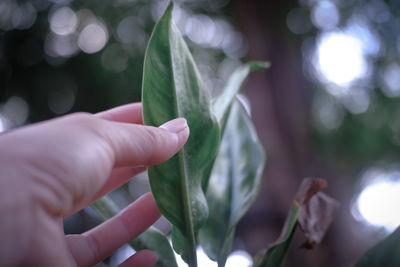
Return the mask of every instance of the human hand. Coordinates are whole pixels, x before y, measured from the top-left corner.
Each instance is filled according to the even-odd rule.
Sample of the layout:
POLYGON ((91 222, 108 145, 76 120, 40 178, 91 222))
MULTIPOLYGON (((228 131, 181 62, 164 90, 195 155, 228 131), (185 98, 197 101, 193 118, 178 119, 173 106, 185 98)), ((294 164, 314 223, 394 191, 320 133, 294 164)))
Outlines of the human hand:
MULTIPOLYGON (((63 235, 62 219, 71 215, 122 184, 148 166, 163 162, 176 153, 188 139, 189 129, 184 119, 175 119, 157 128, 142 125, 141 104, 137 103, 120 107, 94 115, 79 113, 22 128, 0 135, 0 231, 1 235, 0 256, 0 266, 91 266, 103 260, 119 247, 133 239, 161 217, 151 194, 146 194, 110 220, 81 235, 63 235)), ((155 254, 149 251, 138 252, 120 266, 153 266, 157 260, 155 254)))

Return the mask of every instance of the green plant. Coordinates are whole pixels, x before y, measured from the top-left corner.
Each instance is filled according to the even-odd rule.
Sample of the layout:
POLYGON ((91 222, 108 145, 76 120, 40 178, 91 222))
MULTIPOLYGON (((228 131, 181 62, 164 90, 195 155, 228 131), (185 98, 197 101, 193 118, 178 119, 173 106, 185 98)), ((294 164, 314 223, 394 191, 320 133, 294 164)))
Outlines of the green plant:
POLYGON ((149 43, 145 58, 142 95, 144 124, 156 126, 177 117, 185 117, 191 130, 189 140, 182 150, 167 162, 149 168, 148 172, 152 191, 160 211, 173 224, 172 239, 174 248, 190 266, 196 266, 196 248, 198 239, 211 258, 223 264, 230 250, 235 226, 254 200, 261 177, 264 160, 264 155, 252 125, 240 105, 235 103, 235 97, 248 73, 252 70, 266 67, 268 63, 254 62, 243 66, 233 74, 222 94, 212 101, 203 83, 187 45, 171 21, 172 5, 170 5, 161 19, 155 27, 149 43), (219 186, 215 184, 214 179, 218 179, 219 186))
MULTIPOLYGON (((197 266, 196 249, 200 244, 211 259, 217 261, 219 266, 224 266, 231 249, 237 224, 255 200, 260 185, 265 158, 263 150, 251 121, 236 96, 246 78, 251 71, 267 68, 270 64, 266 62, 251 62, 243 65, 233 72, 221 94, 211 99, 208 89, 204 85, 191 54, 184 40, 172 22, 172 4, 170 4, 154 29, 146 51, 143 75, 142 98, 144 124, 158 126, 169 120, 179 117, 186 118, 191 131, 189 139, 183 149, 166 162, 148 168, 150 186, 159 209, 172 225, 172 242, 174 250, 191 266, 197 266)), ((255 266, 278 266, 282 265, 287 253, 296 225, 300 224, 310 244, 319 242, 331 220, 324 222, 324 226, 316 231, 313 224, 309 226, 309 218, 318 219, 322 216, 331 216, 333 208, 327 214, 316 208, 310 208, 314 200, 328 203, 332 208, 337 204, 319 191, 327 186, 320 180, 306 179, 295 199, 282 239, 268 249, 265 255, 256 259, 255 266)), ((159 255, 158 266, 177 266, 172 250, 166 237, 154 228, 151 228, 130 243, 134 249, 150 248, 159 255)), ((109 218, 119 211, 109 198, 103 198, 92 206, 105 218, 109 218)))

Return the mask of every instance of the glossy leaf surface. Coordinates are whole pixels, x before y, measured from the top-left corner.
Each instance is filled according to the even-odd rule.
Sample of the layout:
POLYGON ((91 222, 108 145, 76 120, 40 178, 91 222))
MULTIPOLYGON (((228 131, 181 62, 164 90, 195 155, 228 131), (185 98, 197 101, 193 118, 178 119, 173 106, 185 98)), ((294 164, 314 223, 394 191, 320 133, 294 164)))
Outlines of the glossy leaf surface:
POLYGON ((218 261, 219 266, 224 266, 227 257, 231 250, 235 229, 239 221, 247 211, 256 198, 261 181, 263 168, 265 159, 263 150, 251 121, 240 104, 236 100, 233 104, 218 154, 216 158, 209 183, 208 191, 206 195, 209 207, 209 218, 207 222, 201 229, 199 233, 199 241, 207 255, 212 259, 218 261))
POLYGON ((269 62, 252 61, 245 64, 239 67, 233 72, 229 78, 225 87, 220 95, 213 99, 213 110, 216 117, 220 125, 221 129, 224 129, 227 120, 229 115, 231 106, 235 99, 241 87, 248 76, 250 72, 267 68, 270 66, 269 62))
POLYGON ((366 252, 358 261, 355 267, 379 267, 383 266, 388 267, 396 267, 400 266, 400 226, 395 231, 383 240, 373 247, 366 252))
POLYGON ((150 185, 159 210, 182 234, 179 243, 187 243, 183 248, 188 249, 188 253, 178 250, 178 254, 188 254, 187 260, 195 265, 196 259, 195 250, 196 244, 195 235, 198 230, 205 222, 208 216, 207 202, 201 187, 202 180, 210 171, 219 143, 219 127, 211 111, 211 106, 209 92, 204 86, 189 50, 178 30, 171 20, 173 6, 170 4, 162 17, 155 27, 149 42, 145 57, 142 94, 143 112, 144 121, 146 125, 158 126, 172 119, 179 117, 186 118, 191 132, 187 143, 179 153, 166 162, 149 168, 150 185))
MULTIPOLYGON (((149 249, 156 253, 158 257, 158 263, 154 266, 161 267, 177 267, 176 259, 170 244, 168 240, 160 231, 153 227, 150 227, 144 232, 136 238, 129 243, 131 247, 137 251, 145 249, 149 249)), ((114 202, 108 197, 104 196, 92 204, 91 207, 105 220, 109 219, 118 213, 120 210, 114 202)))

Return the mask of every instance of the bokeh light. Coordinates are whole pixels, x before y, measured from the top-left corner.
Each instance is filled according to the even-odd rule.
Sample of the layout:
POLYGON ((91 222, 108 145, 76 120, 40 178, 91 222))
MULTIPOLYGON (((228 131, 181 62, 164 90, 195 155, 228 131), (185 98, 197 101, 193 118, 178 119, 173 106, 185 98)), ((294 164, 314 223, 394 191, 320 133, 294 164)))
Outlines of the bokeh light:
POLYGON ((131 45, 133 44, 143 50, 143 52, 147 44, 148 39, 148 35, 145 31, 143 27, 143 23, 140 19, 136 17, 129 16, 125 18, 118 24, 117 29, 117 35, 120 41, 125 44, 129 44, 131 45))
MULTIPOLYGON (((341 29, 325 26, 317 38, 314 46, 310 44, 313 40, 305 39, 303 43, 303 53, 304 57, 312 56, 311 64, 305 63, 306 72, 311 72, 311 77, 321 84, 324 90, 337 99, 337 103, 345 108, 352 114, 361 114, 366 112, 370 106, 374 95, 373 73, 373 60, 382 53, 381 43, 376 34, 372 29, 364 16, 356 16, 350 19, 345 27, 341 29)), ((394 80, 396 77, 389 72, 381 74, 383 84, 387 84, 384 80, 394 80)), ((313 6, 325 5, 324 9, 336 8, 333 3, 327 1, 323 1, 313 6)), ((395 88, 386 86, 383 90, 389 91, 391 90, 386 88, 395 88)), ((312 23, 316 24, 316 18, 314 18, 312 23)), ((321 117, 322 115, 315 114, 316 117, 321 117)), ((328 25, 328 21, 321 24, 328 25)), ((322 103, 317 105, 322 107, 322 103)), ((327 124, 332 126, 337 124, 327 124)), ((314 101, 321 101, 317 99, 314 101)))
POLYGON ((345 111, 340 103, 334 98, 330 97, 327 95, 322 93, 318 93, 313 99, 312 108, 312 117, 315 127, 322 132, 330 131, 336 129, 340 127, 344 119, 345 111))
POLYGON ((366 74, 367 68, 367 63, 364 55, 363 46, 361 40, 354 36, 343 32, 329 32, 321 35, 317 46, 316 55, 316 66, 321 79, 334 83, 339 86, 347 86, 355 80, 361 78, 366 74))
POLYGON ((205 15, 198 15, 189 18, 186 23, 185 32, 186 35, 194 42, 200 45, 207 45, 212 41, 214 37, 216 32, 215 25, 214 21, 209 17, 205 15))
POLYGON ((247 267, 252 266, 252 262, 253 263, 251 255, 249 254, 245 251, 241 250, 236 250, 238 251, 233 251, 228 257, 226 264, 227 267, 233 266, 232 267, 236 266, 247 267))
POLYGON ((0 113, 0 133, 6 130, 6 127, 4 119, 2 115, 0 113))
POLYGON ((25 123, 28 117, 29 113, 29 108, 27 102, 22 98, 18 96, 12 96, 4 105, 2 108, 2 112, 3 116, 7 118, 10 122, 12 127, 20 126, 25 123))
POLYGON ((349 111, 353 114, 361 114, 367 111, 370 105, 371 100, 371 96, 368 87, 353 86, 349 91, 345 98, 342 99, 344 105, 347 109, 349 111))
POLYGON ((49 108, 53 113, 58 115, 66 113, 71 110, 74 104, 75 100, 75 88, 68 87, 64 86, 60 86, 60 87, 56 89, 49 92, 48 99, 48 104, 49 108))
POLYGON ((392 63, 383 68, 382 74, 383 84, 382 89, 385 95, 389 97, 396 97, 400 96, 400 67, 398 63, 392 63))
POLYGON ((29 107, 27 102, 22 97, 18 96, 11 96, 4 104, 0 105, 0 133, 5 131, 22 125, 26 123, 29 115, 29 107))
POLYGON ((324 1, 320 1, 313 7, 311 17, 314 25, 320 29, 325 30, 329 30, 333 29, 338 25, 340 18, 340 16, 337 8, 335 4, 330 1, 322 0, 324 1))
POLYGON ((400 203, 400 172, 396 170, 390 170, 388 171, 376 169, 371 169, 366 172, 362 178, 365 184, 357 198, 353 208, 353 214, 355 218, 376 227, 384 227, 387 231, 391 231, 400 225, 400 213, 398 213, 398 203, 400 203))
POLYGON ((78 39, 78 45, 81 50, 86 53, 90 54, 95 53, 101 50, 106 44, 108 40, 108 33, 107 29, 103 23, 96 21, 85 26, 80 33, 78 39))
POLYGON ((75 55, 79 52, 79 48, 76 41, 77 37, 75 34, 64 35, 60 35, 49 33, 45 41, 44 47, 45 51, 46 54, 51 57, 62 57, 67 58, 71 57, 75 55))
POLYGON ((61 35, 67 35, 75 32, 76 29, 78 25, 78 19, 75 13, 71 8, 67 7, 63 7, 58 9, 50 15, 49 21, 51 30, 55 33, 61 35))
POLYGON ((0 2, 0 29, 6 30, 10 30, 15 29, 21 30, 30 28, 35 22, 37 18, 37 12, 35 8, 31 2, 22 2, 22 3, 12 0, 5 0, 0 2))

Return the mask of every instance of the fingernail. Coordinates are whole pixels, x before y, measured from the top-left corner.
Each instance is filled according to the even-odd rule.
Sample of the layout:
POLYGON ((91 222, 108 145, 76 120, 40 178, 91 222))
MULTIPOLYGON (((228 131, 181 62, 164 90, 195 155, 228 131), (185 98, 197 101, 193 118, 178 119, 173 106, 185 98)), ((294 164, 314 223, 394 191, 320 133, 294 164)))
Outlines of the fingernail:
POLYGON ((176 118, 178 119, 171 120, 160 126, 160 128, 162 128, 172 133, 176 133, 177 134, 188 127, 186 119, 182 118, 176 118))

